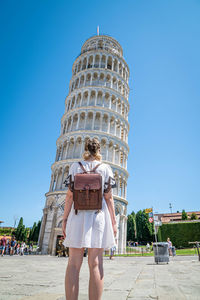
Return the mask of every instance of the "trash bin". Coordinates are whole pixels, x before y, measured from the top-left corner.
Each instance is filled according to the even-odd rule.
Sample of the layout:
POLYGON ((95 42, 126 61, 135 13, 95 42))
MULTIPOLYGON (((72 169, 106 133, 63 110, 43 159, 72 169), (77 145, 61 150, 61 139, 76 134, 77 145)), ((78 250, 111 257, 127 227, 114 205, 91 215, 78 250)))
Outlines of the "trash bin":
POLYGON ((166 242, 157 242, 159 243, 155 243, 153 244, 154 258, 156 263, 158 264, 160 262, 164 262, 168 263, 169 262, 169 258, 168 243, 166 242))
POLYGON ((175 246, 172 246, 172 255, 175 256, 176 256, 176 253, 175 246))

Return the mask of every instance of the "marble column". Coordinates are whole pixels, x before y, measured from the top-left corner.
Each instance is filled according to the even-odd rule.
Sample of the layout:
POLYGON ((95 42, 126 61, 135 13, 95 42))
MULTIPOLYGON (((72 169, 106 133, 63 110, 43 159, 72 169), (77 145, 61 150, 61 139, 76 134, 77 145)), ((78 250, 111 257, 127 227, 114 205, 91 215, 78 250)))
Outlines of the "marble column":
POLYGON ((124 219, 123 215, 120 215, 119 230, 119 236, 118 245, 118 249, 119 253, 123 253, 123 219, 124 219))
POLYGON ((54 209, 52 224, 51 228, 51 232, 49 240, 48 250, 48 254, 51 254, 52 252, 53 242, 54 230, 56 226, 57 217, 58 207, 59 206, 53 206, 53 211, 54 209))
POLYGON ((108 154, 109 144, 107 142, 105 146, 106 146, 106 156, 105 160, 108 161, 108 154))
POLYGON ((79 128, 80 118, 80 112, 78 115, 78 118, 76 126, 76 130, 80 129, 79 128))
POLYGON ((110 133, 110 115, 108 118, 108 124, 107 133, 110 133))
POLYGON ((52 173, 51 178, 50 188, 49 190, 51 193, 52 190, 54 178, 53 174, 52 173))
POLYGON ((94 129, 95 117, 96 115, 94 111, 93 115, 92 128, 93 131, 94 129))
POLYGON ((55 186, 55 190, 57 190, 58 186, 58 173, 59 175, 58 171, 56 175, 55 186))
POLYGON ((46 206, 43 210, 43 215, 41 227, 39 236, 38 241, 39 251, 43 250, 42 249, 42 245, 45 231, 46 223, 47 219, 48 209, 46 206))
POLYGON ((61 181, 59 189, 62 190, 62 187, 64 175, 64 167, 62 170, 62 174, 61 181))

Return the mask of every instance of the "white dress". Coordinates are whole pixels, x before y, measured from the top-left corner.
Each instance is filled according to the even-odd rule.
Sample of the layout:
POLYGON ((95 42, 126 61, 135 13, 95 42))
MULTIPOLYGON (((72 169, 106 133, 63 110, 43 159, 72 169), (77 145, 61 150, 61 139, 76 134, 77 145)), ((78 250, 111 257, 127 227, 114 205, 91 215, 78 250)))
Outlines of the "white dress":
MULTIPOLYGON (((73 203, 67 220, 66 229, 66 237, 63 243, 63 245, 67 247, 80 248, 101 248, 108 249, 116 246, 115 240, 112 227, 111 219, 105 199, 103 196, 102 205, 102 209, 98 214, 96 210, 78 210, 78 214, 76 216, 73 203)), ((105 185, 108 181, 110 176, 113 180, 113 173, 109 165, 102 163, 96 170, 96 172, 102 175, 102 192, 104 189, 105 185)), ((74 175, 77 173, 82 173, 83 171, 78 163, 73 163, 70 168, 69 173, 69 177, 71 174, 72 181, 74 181, 74 175)), ((93 161, 81 161, 86 171, 92 170, 100 162, 95 160, 93 161)))

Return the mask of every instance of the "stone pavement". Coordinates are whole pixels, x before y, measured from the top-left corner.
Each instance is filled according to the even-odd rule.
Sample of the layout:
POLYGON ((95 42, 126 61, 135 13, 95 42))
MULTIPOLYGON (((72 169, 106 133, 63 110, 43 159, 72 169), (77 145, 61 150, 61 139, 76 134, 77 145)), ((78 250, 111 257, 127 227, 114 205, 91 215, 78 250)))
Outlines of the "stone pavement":
MULTIPOLYGON (((184 299, 200 299, 200 263, 196 256, 192 257, 179 257, 171 258, 169 264, 163 264, 155 265, 153 257, 116 257, 111 261, 106 257, 104 260, 104 270, 105 276, 104 291, 102 300, 108 300, 159 299, 163 300, 184 299)), ((47 256, 15 256, 13 257, 5 256, 0 258, 0 300, 64 300, 64 279, 67 262, 67 258, 62 258, 47 256)), ((80 283, 79 300, 84 300, 89 299, 87 295, 89 274, 87 263, 87 258, 84 259, 80 275, 80 283)))

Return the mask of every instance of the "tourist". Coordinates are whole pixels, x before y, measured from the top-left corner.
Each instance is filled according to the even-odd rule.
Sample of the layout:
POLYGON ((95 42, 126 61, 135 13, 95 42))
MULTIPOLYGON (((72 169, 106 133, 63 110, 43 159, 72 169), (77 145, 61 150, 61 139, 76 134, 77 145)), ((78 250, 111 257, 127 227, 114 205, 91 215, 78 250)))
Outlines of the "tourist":
POLYGON ((16 241, 14 237, 12 237, 10 247, 11 245, 10 250, 10 255, 14 255, 15 253, 16 241))
POLYGON ((6 241, 6 245, 5 254, 8 255, 9 255, 10 251, 10 242, 8 238, 6 241))
POLYGON ((1 255, 4 256, 5 251, 6 247, 6 236, 5 233, 2 239, 1 238, 2 251, 1 255))
POLYGON ((110 250, 110 260, 112 260, 116 250, 116 246, 113 246, 110 250))
POLYGON ((112 170, 107 164, 99 164, 101 162, 100 145, 99 141, 96 139, 88 139, 85 145, 85 151, 83 155, 84 161, 81 162, 82 166, 78 163, 74 163, 70 168, 67 183, 69 188, 67 192, 62 227, 65 240, 63 242, 65 246, 69 247, 69 255, 68 264, 66 272, 65 282, 66 300, 78 299, 79 279, 79 274, 83 259, 84 248, 88 248, 88 261, 90 274, 89 285, 89 300, 100 300, 102 296, 103 290, 104 275, 103 270, 103 253, 104 249, 109 249, 115 245, 115 238, 117 231, 114 204, 111 187, 115 186, 112 170), (100 211, 96 210, 78 210, 78 214, 74 209, 73 196, 73 183, 75 174, 83 172, 83 168, 88 172, 94 169, 97 165, 99 165, 95 172, 102 176, 103 197, 102 202, 102 208, 100 211))
POLYGON ((168 245, 168 249, 170 257, 171 256, 173 256, 172 251, 172 241, 171 243, 169 236, 167 239, 168 245))
POLYGON ((19 255, 20 253, 20 243, 17 243, 16 250, 16 254, 19 255))
POLYGON ((150 252, 150 244, 148 242, 146 246, 146 251, 149 252, 150 252))
POLYGON ((24 253, 26 246, 25 242, 22 241, 20 249, 20 254, 23 255, 24 255, 24 253))
POLYGON ((31 243, 29 245, 28 252, 30 255, 33 251, 33 243, 31 243))

